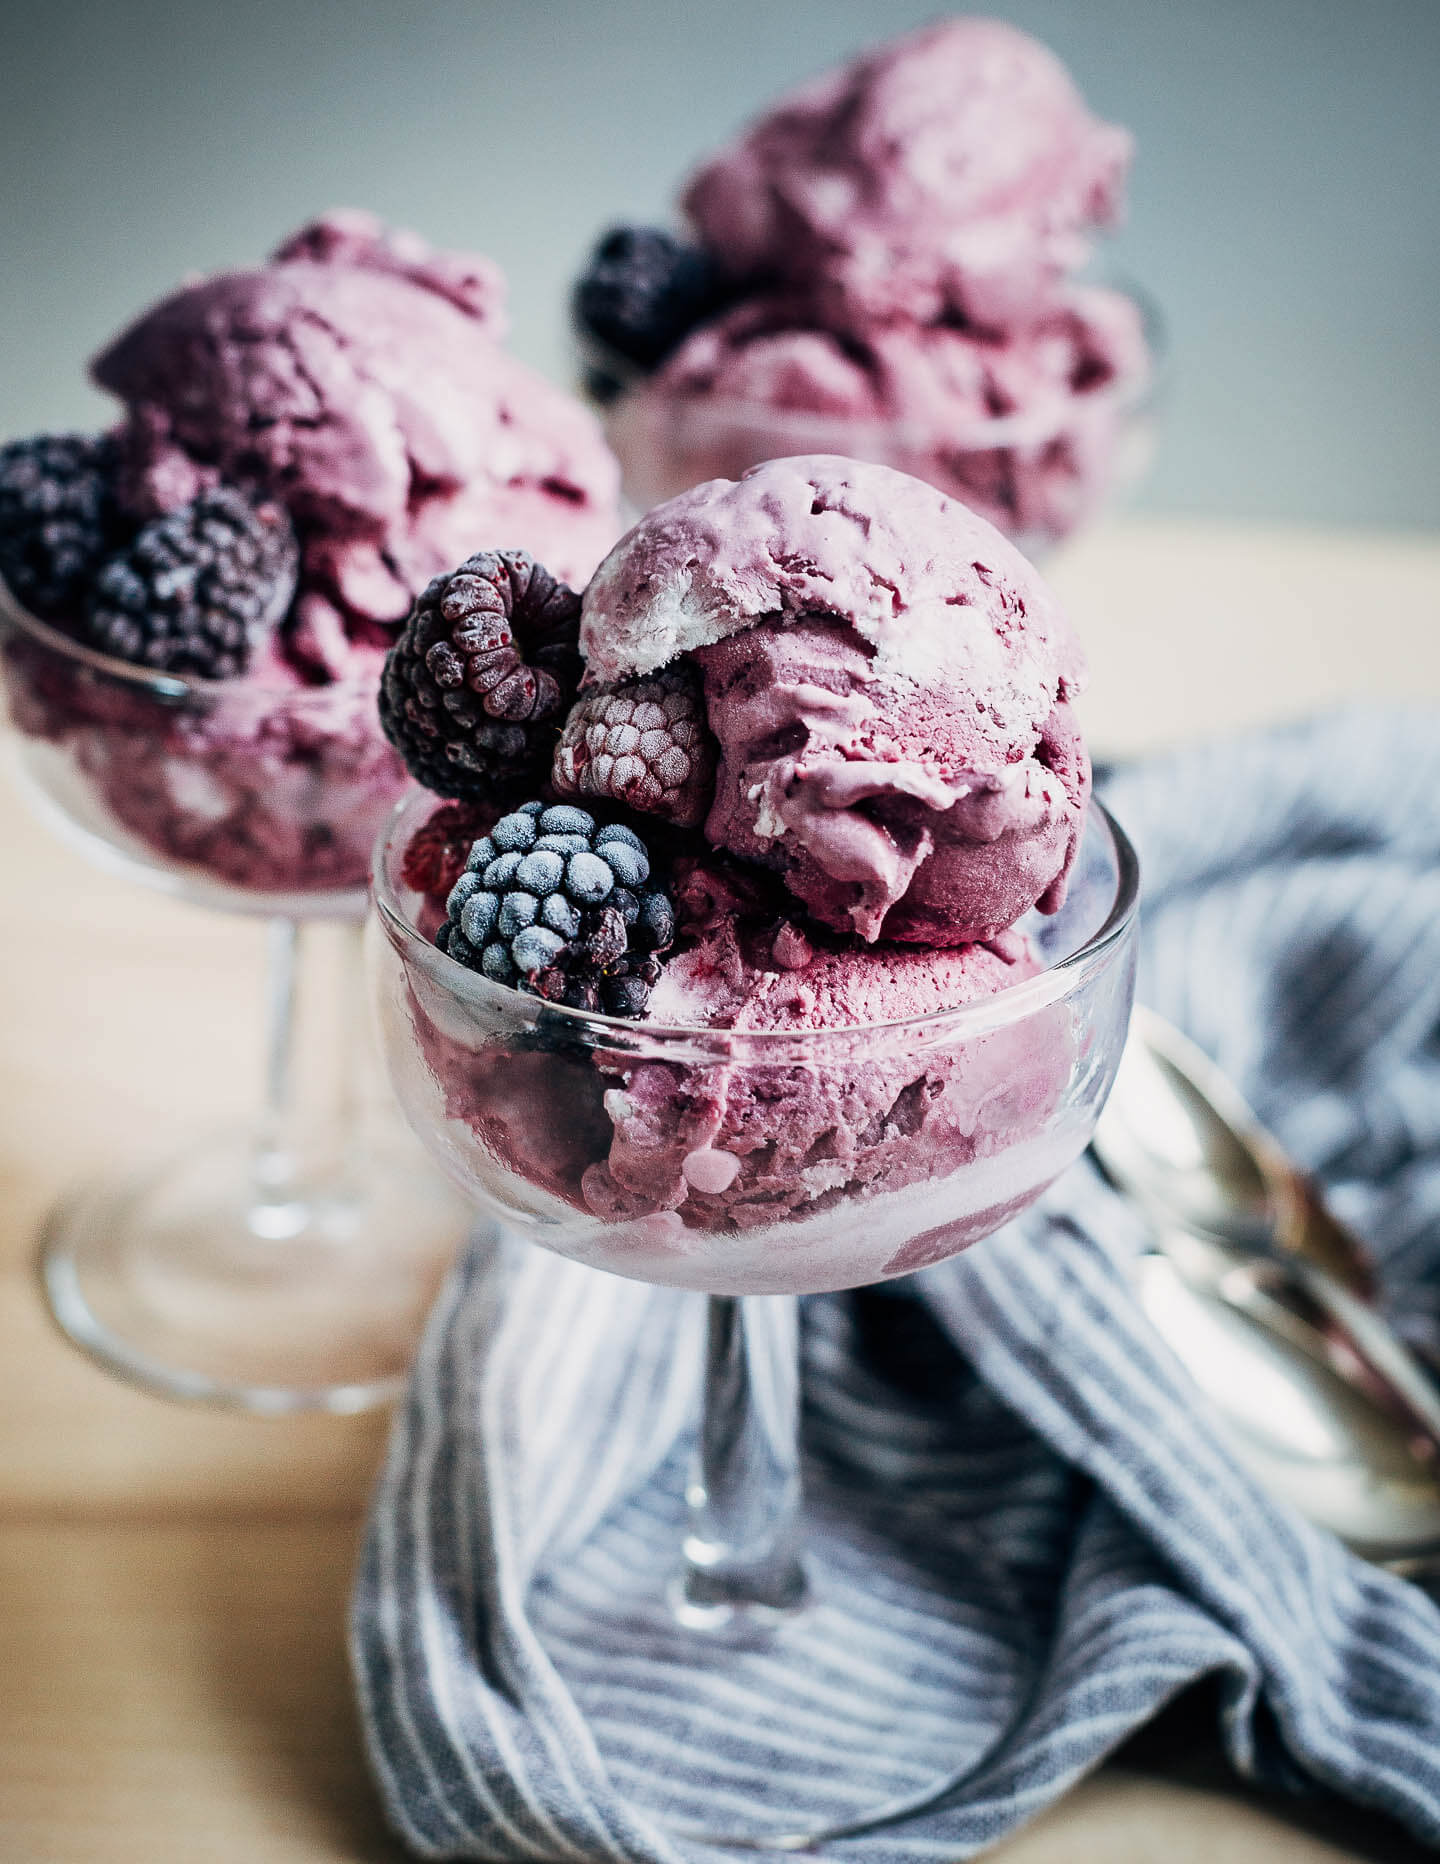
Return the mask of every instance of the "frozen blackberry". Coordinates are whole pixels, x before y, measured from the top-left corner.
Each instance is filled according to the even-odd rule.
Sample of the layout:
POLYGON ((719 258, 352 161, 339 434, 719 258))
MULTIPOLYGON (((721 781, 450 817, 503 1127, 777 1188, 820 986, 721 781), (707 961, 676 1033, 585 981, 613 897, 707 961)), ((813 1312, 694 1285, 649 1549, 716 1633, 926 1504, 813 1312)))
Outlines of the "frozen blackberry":
POLYGON ((52 620, 79 620, 91 579, 102 561, 124 540, 125 527, 114 493, 119 451, 110 436, 38 436, 0 448, 0 574, 17 600, 35 615, 52 620))
POLYGON ((284 617, 294 593, 298 567, 297 542, 287 514, 274 503, 253 505, 234 488, 219 486, 201 493, 194 501, 143 526, 128 548, 107 561, 96 574, 85 621, 85 637, 104 653, 149 668, 211 680, 234 678, 246 670, 260 636, 284 617))
POLYGON ((446 901, 446 919, 435 940, 450 956, 493 979, 569 1007, 628 1017, 642 1016, 660 970, 656 954, 674 941, 675 912, 664 892, 650 885, 650 859, 642 839, 621 825, 600 826, 582 809, 531 802, 501 818, 472 847, 446 901))
POLYGON ((380 695, 380 718, 386 734, 418 781, 442 795, 463 798, 533 789, 548 772, 557 733, 580 679, 579 597, 522 551, 479 553, 426 587, 387 657, 380 695))
POLYGON ((650 676, 581 694, 568 715, 556 749, 550 777, 558 793, 612 801, 682 826, 695 825, 704 818, 712 798, 716 759, 715 745, 707 728, 698 681, 691 668, 676 664, 650 676))
POLYGON ((685 245, 660 229, 621 225, 608 231, 597 244, 574 290, 573 311, 577 328, 591 348, 590 388, 601 401, 613 400, 624 385, 623 376, 632 371, 647 373, 657 367, 695 326, 718 311, 727 300, 723 277, 714 261, 700 249, 685 245))

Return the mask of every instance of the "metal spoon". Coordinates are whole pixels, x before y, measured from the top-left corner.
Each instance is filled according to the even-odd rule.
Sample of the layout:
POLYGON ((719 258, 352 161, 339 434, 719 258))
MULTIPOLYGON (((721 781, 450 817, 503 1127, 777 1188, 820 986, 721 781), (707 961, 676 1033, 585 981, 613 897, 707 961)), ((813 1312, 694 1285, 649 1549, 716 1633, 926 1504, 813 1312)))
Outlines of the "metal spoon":
POLYGON ((1268 1252, 1277 1248, 1312 1262, 1364 1301, 1375 1297, 1375 1281, 1363 1245, 1335 1219, 1311 1181, 1300 1172, 1227 1078, 1202 1050, 1156 1012, 1136 1006, 1117 1082, 1101 1121, 1102 1162, 1136 1194, 1175 1215, 1185 1226, 1230 1242, 1268 1252))
POLYGON ((1414 1560, 1440 1547, 1440 1394, 1369 1300, 1374 1284, 1364 1253, 1209 1058, 1154 1012, 1137 1010, 1114 1090, 1095 1135, 1094 1150, 1107 1175, 1133 1198, 1151 1221, 1158 1252, 1140 1264, 1140 1296, 1153 1322, 1230 1423, 1237 1448, 1261 1479, 1370 1558, 1414 1560))

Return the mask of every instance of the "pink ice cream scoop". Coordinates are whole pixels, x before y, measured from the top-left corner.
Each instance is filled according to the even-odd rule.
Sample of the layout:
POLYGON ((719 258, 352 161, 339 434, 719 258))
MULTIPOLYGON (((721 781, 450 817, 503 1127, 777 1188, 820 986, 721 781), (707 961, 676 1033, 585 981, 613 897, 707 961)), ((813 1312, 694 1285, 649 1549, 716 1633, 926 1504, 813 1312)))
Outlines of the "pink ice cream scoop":
POLYGON ((94 377, 126 404, 105 498, 131 529, 184 509, 212 487, 286 511, 300 542, 300 585, 254 634, 242 669, 156 695, 140 677, 97 678, 83 662, 20 631, 7 645, 6 681, 20 729, 62 751, 113 841, 247 893, 360 895, 377 826, 407 781, 404 767, 382 732, 375 703, 386 649, 417 594, 435 574, 485 548, 528 548, 566 578, 583 581, 619 531, 618 470, 590 413, 504 351, 503 278, 489 259, 441 251, 362 212, 343 212, 315 221, 284 241, 268 264, 190 283, 142 316, 95 361, 94 377))
POLYGON ((606 1227, 604 1266, 662 1281, 687 1280, 686 1259, 706 1240, 727 1234, 731 1266, 774 1290, 803 1285, 819 1257, 825 1285, 848 1285, 914 1269, 957 1249, 1023 1206, 1063 1162, 1039 1137, 1064 1085, 1073 1048, 1063 1014, 1042 1014, 955 1044, 944 1039, 944 1015, 1032 977, 1041 969, 1026 940, 1013 932, 957 950, 893 944, 870 947, 804 923, 775 877, 731 860, 682 856, 673 876, 681 939, 665 963, 647 1018, 668 1027, 725 1032, 736 1040, 680 1057, 600 1042, 577 1052, 556 1041, 514 1050, 448 1010, 444 995, 418 976, 403 995, 409 1026, 424 1058, 426 1089, 442 1107, 450 1144, 606 1227), (956 1173, 985 1175, 988 1202, 965 1218, 940 1197, 909 1223, 892 1215, 896 1202, 956 1173), (925 1025, 930 1039, 846 1039, 848 1030, 913 1018, 925 1025))
POLYGON ((666 497, 706 477, 738 477, 763 452, 838 451, 884 460, 962 499, 1013 537, 1051 538, 1065 535, 1083 519, 1106 487, 1119 427, 1129 413, 1128 393, 1146 382, 1149 366, 1143 319, 1134 300, 1114 290, 1069 285, 1040 319, 984 338, 950 324, 877 324, 862 339, 830 330, 787 297, 751 297, 693 331, 653 376, 633 389, 611 415, 611 437, 636 486, 666 497))
POLYGON ((483 546, 526 547, 565 579, 582 581, 615 535, 619 475, 592 415, 501 348, 503 284, 489 260, 432 251, 416 235, 390 232, 369 215, 350 212, 319 220, 284 242, 268 265, 206 278, 163 300, 109 346, 93 364, 94 379, 126 402, 135 502, 171 509, 217 478, 257 487, 289 508, 303 545, 300 623, 320 660, 343 660, 343 636, 357 624, 398 622, 427 580, 483 546))
POLYGON ((1093 117, 1059 60, 1036 40, 998 20, 959 18, 942 21, 872 51, 792 93, 692 177, 682 201, 704 245, 737 279, 766 281, 807 295, 824 317, 855 329, 897 317, 925 324, 949 317, 989 331, 1033 319, 1063 276, 1085 261, 1091 233, 1117 220, 1132 142, 1127 132, 1093 117))
POLYGON ((657 672, 679 661, 693 669, 718 757, 703 833, 708 843, 777 871, 789 892, 825 925, 860 936, 950 948, 992 938, 1034 906, 1053 912, 1061 903, 1088 796, 1089 764, 1070 702, 1084 679, 1083 653, 1044 582, 992 526, 929 485, 887 467, 824 456, 766 462, 738 480, 705 483, 649 513, 602 563, 584 598, 580 639, 592 680, 642 697, 657 672))

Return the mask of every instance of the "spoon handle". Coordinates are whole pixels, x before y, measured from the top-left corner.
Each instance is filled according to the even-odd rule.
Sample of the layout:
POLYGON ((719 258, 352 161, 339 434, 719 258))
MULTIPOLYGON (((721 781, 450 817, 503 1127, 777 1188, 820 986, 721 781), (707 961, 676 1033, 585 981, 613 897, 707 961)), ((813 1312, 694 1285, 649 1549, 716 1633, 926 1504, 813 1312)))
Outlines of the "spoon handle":
POLYGON ((1336 1332, 1364 1365, 1397 1399, 1440 1452, 1440 1392, 1381 1314, 1356 1297, 1329 1273, 1302 1259, 1290 1258, 1285 1263, 1286 1270, 1333 1323, 1336 1332))

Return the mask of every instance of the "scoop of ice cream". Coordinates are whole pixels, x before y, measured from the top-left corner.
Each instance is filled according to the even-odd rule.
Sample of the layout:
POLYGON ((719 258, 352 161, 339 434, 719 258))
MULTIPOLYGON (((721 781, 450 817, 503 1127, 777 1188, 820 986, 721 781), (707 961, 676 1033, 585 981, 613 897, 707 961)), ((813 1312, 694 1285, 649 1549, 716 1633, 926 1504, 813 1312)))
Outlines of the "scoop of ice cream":
POLYGON ((421 236, 408 229, 390 227, 373 214, 361 209, 336 209, 315 219, 284 240, 271 256, 272 265, 303 260, 374 270, 399 276, 454 303, 462 311, 482 322, 497 341, 507 335, 507 284, 498 264, 484 256, 432 248, 421 236))
POLYGON ((1018 1208, 1073 1155, 1045 1144, 1044 1128, 1073 1062, 1073 1033, 1063 1012, 1043 1012, 978 1033, 953 1034, 944 1021, 951 1012, 1029 978, 1040 968, 1025 940, 1014 934, 957 951, 856 943, 786 918, 786 896, 774 876, 729 860, 701 858, 682 875, 676 894, 685 929, 658 982, 649 1017, 671 1027, 733 1032, 733 1039, 664 1053, 551 1041, 517 1049, 495 1039, 416 975, 406 996, 429 1090, 440 1094, 448 1143, 493 1182, 498 1162, 512 1197, 554 1199, 605 1226, 595 1260, 613 1271, 696 1286, 733 1272, 736 1287, 844 1286, 907 1270, 954 1251, 1018 1208), (987 1193, 964 1220, 940 1184, 985 1169, 987 1193), (863 1026, 919 1017, 927 1033, 863 1026), (694 1262, 724 1235, 734 1239, 719 1259, 694 1262), (913 1189, 920 1204, 893 1201, 913 1189))
POLYGON ((709 477, 736 477, 762 457, 821 450, 886 461, 960 498, 1011 535, 1058 536, 1070 531, 1109 482, 1116 444, 1151 371, 1141 315, 1133 299, 1108 289, 1068 287, 1042 320, 985 339, 951 325, 876 325, 863 341, 827 330, 787 297, 751 298, 691 334, 654 376, 634 390, 611 416, 611 440, 632 484, 659 500, 709 477))
POLYGON ((583 580, 617 532, 618 473, 591 414, 500 347, 501 284, 489 260, 432 252, 415 235, 388 232, 368 216, 348 214, 315 223, 285 242, 269 265, 220 274, 184 288, 146 313, 95 360, 94 378, 128 405, 127 439, 138 500, 172 508, 218 478, 258 488, 287 505, 303 541, 302 602, 311 634, 325 635, 327 605, 343 624, 398 621, 429 578, 487 544, 527 548, 567 580, 583 580))
POLYGON ((898 39, 793 92, 693 176, 682 199, 703 243, 736 277, 773 280, 803 291, 829 316, 854 329, 898 315, 926 324, 949 314, 988 329, 1031 318, 1059 279, 1085 260, 1090 232, 1118 219, 1131 145, 1127 132, 1096 120, 1055 55, 1016 28, 991 20, 959 17, 898 39))
POLYGON ((788 890, 824 923, 871 941, 886 937, 948 948, 993 937, 1035 905, 1052 912, 1061 904, 1088 793, 1089 764, 1069 700, 1084 681, 1083 655, 1065 617, 1040 577, 990 524, 927 484, 882 466, 823 456, 766 462, 738 480, 703 484, 647 514, 602 564, 584 598, 580 639, 593 679, 622 684, 686 654, 700 670, 708 727, 720 748, 714 793, 703 831, 709 843, 778 870, 788 890))
POLYGON ((671 396, 736 401, 773 410, 899 424, 937 449, 984 443, 985 424, 1022 415, 1038 440, 1064 426, 1075 402, 1120 381, 1142 382, 1149 367, 1141 314, 1134 300, 1112 290, 1071 287, 1039 321, 984 340, 951 325, 876 328, 863 343, 804 321, 787 299, 751 299, 691 334, 653 379, 656 392, 671 396))
POLYGON ((670 1065, 632 1066, 604 1098, 613 1127, 606 1161, 585 1172, 581 1189, 588 1207, 605 1217, 658 1207, 684 1210, 688 1222, 704 1227, 752 1227, 815 1212, 842 1199, 927 1181, 986 1147, 999 1147, 1036 1119, 1056 1089, 1055 1057, 1029 1033, 952 1053, 899 1042, 848 1046, 842 1031, 867 1023, 936 1015, 1018 982, 1040 969, 1020 938, 944 951, 892 946, 775 953, 776 931, 752 932, 730 918, 711 927, 668 961, 651 1004, 657 1020, 775 1034, 830 1030, 842 1033, 832 1053, 818 1052, 801 1068, 792 1052, 748 1053, 742 1065, 692 1069, 680 1085, 670 1065))

